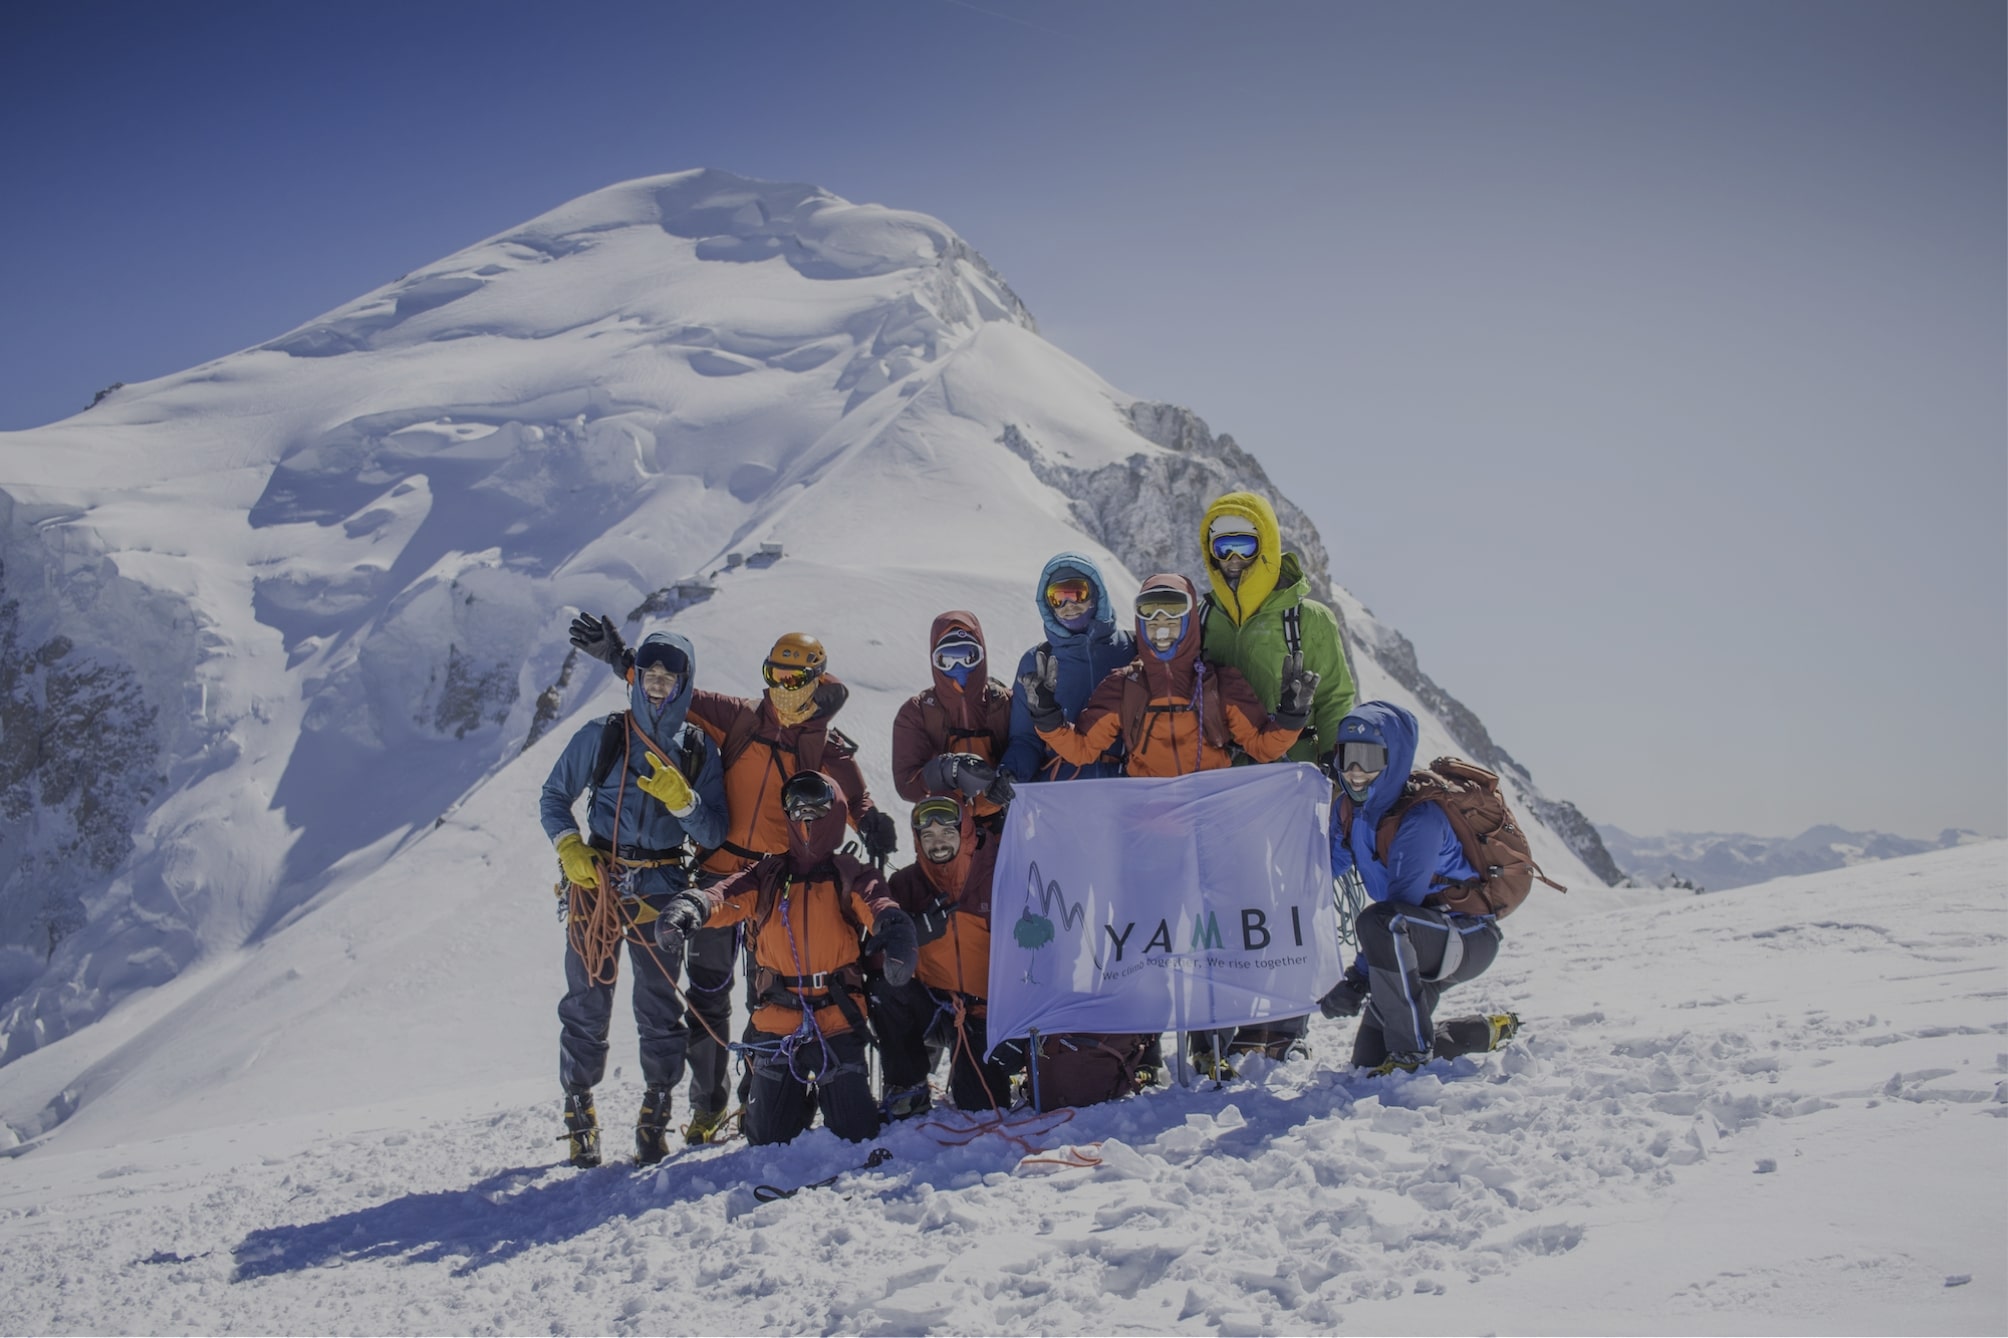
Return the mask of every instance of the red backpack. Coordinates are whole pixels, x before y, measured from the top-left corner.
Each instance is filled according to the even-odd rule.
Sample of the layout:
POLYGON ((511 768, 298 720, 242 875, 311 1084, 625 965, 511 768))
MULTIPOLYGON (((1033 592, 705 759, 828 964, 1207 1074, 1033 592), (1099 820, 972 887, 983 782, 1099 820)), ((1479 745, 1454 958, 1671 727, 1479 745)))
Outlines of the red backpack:
MULTIPOLYGON (((1536 879, 1562 893, 1568 890, 1546 877, 1532 857, 1528 838, 1505 804, 1497 774, 1457 757, 1438 757, 1427 770, 1412 771, 1402 793, 1376 828, 1376 855, 1384 865, 1403 814, 1417 802, 1436 802, 1448 819, 1469 864, 1480 872, 1478 879, 1444 884, 1424 901, 1451 912, 1504 918, 1527 898, 1536 879)), ((1342 795, 1342 821, 1350 827, 1351 800, 1342 795)))

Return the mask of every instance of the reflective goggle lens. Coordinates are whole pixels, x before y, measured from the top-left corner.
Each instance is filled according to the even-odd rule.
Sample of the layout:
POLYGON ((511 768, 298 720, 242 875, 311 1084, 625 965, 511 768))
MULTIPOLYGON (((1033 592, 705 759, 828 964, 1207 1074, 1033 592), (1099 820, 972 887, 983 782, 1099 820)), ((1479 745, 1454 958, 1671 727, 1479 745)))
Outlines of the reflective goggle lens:
POLYGON ((1057 608, 1066 603, 1087 603, 1093 599, 1093 584, 1084 578, 1069 578, 1052 581, 1046 588, 1045 597, 1049 606, 1057 608))
POLYGON ((959 806, 948 800, 924 801, 915 807, 913 814, 913 824, 917 831, 931 826, 959 828, 961 817, 959 806))
POLYGON ((1152 591, 1139 595, 1136 604, 1136 614, 1141 621, 1175 620, 1186 616, 1191 610, 1192 602, 1189 596, 1182 591, 1152 591))
POLYGON ((1363 741, 1349 741, 1341 744, 1338 769, 1342 772, 1357 768, 1368 774, 1377 774, 1385 769, 1387 764, 1387 749, 1382 744, 1363 741))
POLYGON ((1259 538, 1251 534, 1223 534, 1212 537, 1211 552, 1215 559, 1223 559, 1231 556, 1252 559, 1256 556, 1259 550, 1259 538))
POLYGON ((936 647, 933 654, 933 665, 945 672, 960 668, 971 668, 983 662, 984 656, 982 645, 969 640, 945 641, 936 647))
POLYGON ((784 785, 781 796, 781 804, 784 812, 789 819, 797 821, 810 821, 828 814, 834 802, 834 795, 828 784, 818 775, 806 774, 792 778, 784 785))
POLYGON ((781 665, 768 661, 763 663, 762 675, 767 685, 782 688, 798 688, 820 677, 822 671, 820 667, 808 667, 781 665))

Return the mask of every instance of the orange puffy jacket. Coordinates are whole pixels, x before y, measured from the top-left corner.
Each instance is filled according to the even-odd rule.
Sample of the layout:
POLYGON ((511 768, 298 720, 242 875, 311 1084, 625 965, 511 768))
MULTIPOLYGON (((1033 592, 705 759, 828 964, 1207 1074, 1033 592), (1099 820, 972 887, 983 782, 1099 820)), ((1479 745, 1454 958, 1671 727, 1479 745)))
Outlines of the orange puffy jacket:
MULTIPOLYGON (((1082 766, 1094 762, 1121 736, 1128 747, 1127 774, 1136 777, 1175 776, 1232 765, 1235 745, 1259 763, 1282 758, 1302 731, 1276 723, 1238 670, 1202 661, 1197 616, 1189 614, 1169 658, 1159 658, 1139 628, 1137 659, 1109 674, 1090 696, 1074 722, 1039 731, 1040 738, 1069 763, 1082 766), (1142 710, 1125 713, 1125 696, 1136 702, 1142 710)), ((1179 588, 1192 598, 1193 584, 1183 576, 1158 575, 1145 582, 1143 589, 1179 588)))
POLYGON ((812 1012, 818 1029, 828 1037, 851 1029, 834 991, 846 990, 862 1015, 861 934, 874 926, 880 913, 896 906, 874 868, 839 852, 848 815, 843 793, 831 780, 838 797, 829 813, 809 824, 786 821, 789 851, 767 856, 706 890, 712 909, 705 926, 712 929, 750 920, 757 1000, 751 1019, 754 1029, 774 1036, 796 1031, 805 1011, 812 1012))

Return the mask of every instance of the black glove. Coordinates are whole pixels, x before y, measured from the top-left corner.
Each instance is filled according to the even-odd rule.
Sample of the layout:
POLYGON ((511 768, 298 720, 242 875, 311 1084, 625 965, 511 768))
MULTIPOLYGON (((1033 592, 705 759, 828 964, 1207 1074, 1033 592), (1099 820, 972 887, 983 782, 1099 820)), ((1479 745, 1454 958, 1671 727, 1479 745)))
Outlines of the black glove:
POLYGON ((1286 656, 1280 681, 1278 703, 1272 718, 1280 725, 1301 730, 1308 724, 1315 693, 1321 677, 1316 671, 1304 669, 1302 652, 1286 656))
POLYGON ((868 858, 875 863, 882 862, 898 850, 897 825, 889 815, 874 807, 858 817, 856 827, 868 858))
POLYGON ((903 910, 891 906, 878 914, 871 932, 862 945, 862 950, 868 955, 875 952, 884 952, 884 978, 894 988, 902 987, 911 981, 918 964, 919 944, 915 921, 903 910))
POLYGON ((666 953, 681 954, 690 935, 702 927, 709 917, 710 903, 702 894, 688 890, 675 894, 659 913, 654 925, 655 944, 666 953))
POLYGON ((1319 1001, 1319 1008, 1325 1018, 1334 1019, 1357 1016, 1361 1011, 1368 997, 1368 986, 1366 981, 1349 972, 1324 996, 1319 1001))
POLYGON ((954 913, 953 908, 940 901, 930 908, 912 917, 916 930, 918 944, 926 944, 937 940, 946 934, 949 918, 954 913))
POLYGON ((819 680, 811 698, 815 708, 815 718, 828 718, 837 713, 848 700, 848 688, 842 682, 827 678, 819 680))
POLYGON ((996 770, 992 765, 977 755, 968 753, 943 753, 929 760, 922 769, 921 778, 923 784, 930 792, 943 793, 958 791, 968 797, 982 796, 995 780, 996 770))
POLYGON ((632 663, 632 656, 610 617, 581 613, 571 623, 569 631, 570 644, 576 649, 607 664, 617 673, 624 675, 632 663))
POLYGON ((1035 729, 1043 731, 1058 727, 1065 722, 1065 716, 1057 701, 1058 664, 1049 652, 1035 652, 1033 672, 1020 677, 1019 683, 1025 692, 1028 711, 1035 729))
POLYGON ((1015 795, 1015 781, 1011 772, 1000 768, 996 772, 995 777, 983 793, 983 797, 1001 809, 1008 806, 1015 795))

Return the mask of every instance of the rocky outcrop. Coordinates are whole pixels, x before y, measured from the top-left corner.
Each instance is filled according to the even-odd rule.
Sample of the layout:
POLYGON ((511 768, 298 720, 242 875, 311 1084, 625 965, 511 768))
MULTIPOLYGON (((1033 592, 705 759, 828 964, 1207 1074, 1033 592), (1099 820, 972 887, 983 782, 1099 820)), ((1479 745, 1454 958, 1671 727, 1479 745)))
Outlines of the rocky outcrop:
POLYGON ((1136 573, 1181 572, 1206 589, 1206 579, 1197 559, 1199 527, 1208 503, 1223 492, 1240 488, 1263 493, 1274 505, 1286 549, 1296 552, 1313 594, 1339 616, 1350 657, 1362 649, 1444 723, 1470 758, 1521 780, 1539 816, 1605 883, 1616 884, 1624 877, 1591 823, 1571 802, 1541 796, 1525 769, 1494 741, 1478 716, 1420 670, 1412 643, 1395 630, 1372 620, 1360 627, 1348 621, 1332 587, 1327 551, 1311 519, 1275 487, 1258 461, 1227 434, 1216 435, 1193 412, 1173 405, 1137 402, 1126 413, 1135 433, 1164 450, 1137 454, 1094 470, 1059 464, 1018 426, 1007 424, 999 441, 1029 463, 1035 477, 1069 497, 1076 522, 1136 573))

